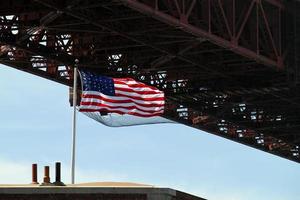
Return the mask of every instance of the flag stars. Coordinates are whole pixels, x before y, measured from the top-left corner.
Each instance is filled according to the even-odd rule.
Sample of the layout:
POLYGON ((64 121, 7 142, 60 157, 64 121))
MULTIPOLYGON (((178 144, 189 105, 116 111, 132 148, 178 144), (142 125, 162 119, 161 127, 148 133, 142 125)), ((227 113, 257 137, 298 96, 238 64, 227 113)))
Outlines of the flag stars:
POLYGON ((87 72, 81 71, 83 86, 83 90, 86 91, 97 91, 110 96, 114 96, 115 94, 114 84, 113 79, 109 78, 110 77, 97 76, 89 72, 87 72))

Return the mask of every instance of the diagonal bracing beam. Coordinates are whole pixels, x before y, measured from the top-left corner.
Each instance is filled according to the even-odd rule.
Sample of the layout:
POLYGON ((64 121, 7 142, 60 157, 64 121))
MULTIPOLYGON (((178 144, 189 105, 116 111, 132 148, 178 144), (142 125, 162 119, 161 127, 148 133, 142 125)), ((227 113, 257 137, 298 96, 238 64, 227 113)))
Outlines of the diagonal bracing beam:
MULTIPOLYGON (((82 14, 78 12, 74 11, 70 9, 63 9, 56 5, 47 1, 41 0, 33 0, 45 6, 64 13, 77 19, 81 20, 101 29, 109 31, 114 34, 117 34, 124 38, 128 39, 132 41, 149 47, 157 51, 167 55, 174 58, 178 58, 178 59, 198 67, 206 71, 219 76, 224 77, 224 74, 217 71, 207 66, 204 66, 198 62, 190 59, 182 55, 178 54, 176 54, 168 50, 146 41, 140 39, 130 35, 115 28, 110 27, 106 25, 100 23, 92 19, 88 16, 82 14)), ((203 38, 200 39, 203 40, 203 38)))
MULTIPOLYGON (((186 32, 193 34, 193 35, 201 38, 205 38, 213 43, 226 49, 229 49, 234 52, 238 54, 256 61, 263 64, 267 66, 273 67, 281 69, 283 68, 283 63, 280 56, 276 61, 265 56, 261 55, 256 52, 241 46, 237 44, 235 40, 230 41, 211 33, 210 32, 195 26, 191 24, 186 20, 181 20, 167 14, 160 10, 156 7, 152 7, 142 2, 135 0, 118 0, 126 6, 141 13, 149 16, 162 22, 174 27, 178 28, 178 27, 186 32)), ((276 1, 272 0, 267 0, 274 5, 278 5, 283 6, 280 4, 276 1)), ((252 4, 259 3, 255 0, 253 0, 252 4)))
MULTIPOLYGON (((174 59, 176 57, 174 57, 167 55, 168 56, 163 56, 155 60, 151 63, 151 68, 153 69, 158 68, 168 62, 174 59)), ((203 42, 207 40, 202 40, 200 41, 194 41, 190 43, 184 48, 180 50, 177 54, 178 55, 182 55, 187 52, 191 49, 194 48, 199 45, 203 42)))

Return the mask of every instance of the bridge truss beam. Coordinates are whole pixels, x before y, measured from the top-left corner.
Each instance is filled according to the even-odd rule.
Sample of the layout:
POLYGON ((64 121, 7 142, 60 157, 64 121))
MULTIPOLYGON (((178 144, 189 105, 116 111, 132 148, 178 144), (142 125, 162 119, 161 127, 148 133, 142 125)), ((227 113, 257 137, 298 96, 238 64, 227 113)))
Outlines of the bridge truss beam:
POLYGON ((233 0, 208 0, 198 1, 192 0, 156 1, 140 0, 119 0, 113 1, 75 0, 32 0, 29 7, 24 8, 22 1, 13 1, 9 3, 5 1, 0 2, 0 62, 24 71, 70 86, 72 82, 73 67, 75 59, 80 59, 80 67, 111 76, 130 76, 164 90, 167 96, 167 104, 165 117, 237 142, 295 161, 300 162, 299 153, 300 137, 299 130, 300 122, 299 87, 289 78, 296 70, 293 63, 297 62, 296 55, 290 56, 289 41, 294 41, 296 36, 294 20, 287 20, 287 6, 278 0, 245 0, 241 1, 233 0), (295 33, 289 36, 286 31, 295 33))
POLYGON ((169 25, 179 28, 196 36, 205 38, 216 44, 239 54, 266 65, 281 68, 284 66, 282 49, 281 16, 285 6, 279 1, 274 0, 264 1, 250 0, 252 1, 220 0, 208 0, 200 1, 192 0, 184 1, 186 0, 163 1, 157 0, 153 1, 145 0, 119 0, 127 6, 142 13, 150 16, 169 25), (249 37, 252 44, 245 44, 245 37, 249 37), (265 43, 261 41, 261 34, 265 34, 265 43), (253 23, 246 29, 245 27, 247 23, 253 23), (276 17, 270 17, 272 12, 276 17), (246 33, 249 36, 241 36, 246 33), (243 10, 242 14, 238 10, 243 10), (269 10, 265 9, 269 6, 269 10))

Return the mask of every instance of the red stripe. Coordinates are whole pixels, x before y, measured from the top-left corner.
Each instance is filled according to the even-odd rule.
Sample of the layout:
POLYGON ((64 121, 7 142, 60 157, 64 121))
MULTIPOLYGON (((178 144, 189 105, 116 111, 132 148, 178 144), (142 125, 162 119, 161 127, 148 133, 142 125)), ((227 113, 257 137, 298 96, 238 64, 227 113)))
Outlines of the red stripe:
POLYGON ((94 102, 81 102, 80 105, 88 106, 92 106, 105 107, 115 109, 121 108, 130 110, 135 109, 139 110, 140 111, 149 113, 153 113, 161 111, 163 111, 163 108, 159 110, 146 110, 139 108, 135 106, 127 106, 129 107, 121 106, 113 106, 105 104, 94 102))
POLYGON ((125 112, 119 111, 112 111, 107 108, 101 108, 97 109, 80 109, 80 112, 90 112, 105 111, 111 112, 123 115, 123 114, 127 114, 136 116, 141 117, 149 117, 160 116, 164 113, 163 112, 161 113, 146 115, 141 114, 133 112, 123 113, 125 112))
POLYGON ((110 99, 97 95, 91 95, 91 94, 89 95, 85 94, 87 95, 82 95, 82 101, 85 98, 92 98, 102 100, 113 103, 134 103, 141 106, 148 107, 153 107, 164 106, 164 104, 154 104, 156 103, 146 104, 138 103, 130 99, 126 100, 118 100, 110 99))
POLYGON ((136 84, 129 84, 125 82, 127 81, 118 81, 117 79, 113 79, 115 84, 121 84, 126 85, 133 88, 142 88, 140 87, 144 88, 142 87, 147 88, 149 88, 153 90, 157 90, 158 92, 158 89, 152 86, 149 86, 145 84, 137 82, 136 84))
MULTIPOLYGON (((144 102, 151 101, 163 101, 166 99, 163 97, 151 98, 147 98, 135 97, 127 95, 121 94, 116 93, 116 96, 119 97, 126 97, 132 99, 146 101, 144 102)), ((94 97, 99 95, 93 95, 87 94, 89 95, 83 94, 82 97, 85 98, 96 98, 94 97)), ((118 99, 117 101, 119 101, 118 99)))
POLYGON ((143 95, 144 94, 164 94, 160 91, 137 91, 129 88, 125 88, 115 87, 115 91, 116 90, 127 92, 131 92, 143 95))

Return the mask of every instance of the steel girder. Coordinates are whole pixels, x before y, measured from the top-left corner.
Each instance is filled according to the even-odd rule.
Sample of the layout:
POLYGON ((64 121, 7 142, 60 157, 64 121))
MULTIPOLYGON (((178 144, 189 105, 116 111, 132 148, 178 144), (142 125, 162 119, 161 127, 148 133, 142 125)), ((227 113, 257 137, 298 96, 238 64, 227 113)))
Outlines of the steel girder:
POLYGON ((127 6, 144 14, 148 15, 169 25, 179 28, 196 36, 205 38, 218 45, 263 64, 280 68, 284 67, 283 61, 281 23, 281 13, 285 6, 280 1, 272 0, 266 1, 248 0, 244 1, 232 0, 205 0, 201 1, 193 0, 185 0, 163 1, 157 0, 153 1, 149 0, 119 0, 127 6), (248 36, 253 44, 248 46, 244 43, 242 34, 246 32, 248 36), (264 44, 260 41, 261 35, 263 31, 269 44, 264 44), (267 12, 266 7, 273 7, 269 12, 269 17, 267 12), (275 17, 270 18, 272 12, 275 17), (248 22, 248 29, 245 28, 248 22), (244 9, 245 12, 239 12, 244 9))
POLYGON ((296 20, 286 20, 289 14, 283 1, 271 0, 254 1, 250 0, 237 0, 167 1, 125 0, 111 1, 105 0, 100 2, 95 0, 83 1, 59 1, 35 0, 25 7, 23 1, 14 1, 1 3, 0 16, 1 16, 0 33, 1 53, 0 62, 24 71, 68 85, 72 83, 72 72, 75 59, 80 59, 80 68, 88 68, 96 72, 112 76, 131 76, 160 88, 166 92, 167 98, 166 117, 182 123, 292 160, 299 162, 299 112, 299 88, 291 77, 297 71, 292 63, 297 63, 298 53, 290 54, 288 41, 293 42, 298 37, 294 31, 296 20), (292 37, 289 32, 295 33, 292 37))

